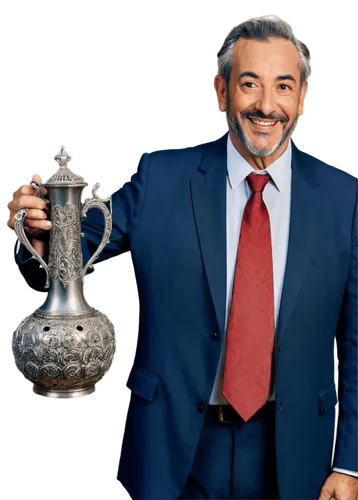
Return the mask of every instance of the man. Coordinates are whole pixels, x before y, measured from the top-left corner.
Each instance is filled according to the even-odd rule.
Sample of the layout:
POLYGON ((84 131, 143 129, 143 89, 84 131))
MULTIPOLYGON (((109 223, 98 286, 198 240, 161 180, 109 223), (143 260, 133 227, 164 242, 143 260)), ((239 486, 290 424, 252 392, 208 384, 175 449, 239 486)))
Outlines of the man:
MULTIPOLYGON (((245 21, 230 32, 218 54, 219 71, 214 81, 220 110, 226 113, 230 131, 216 141, 180 150, 159 151, 142 155, 137 172, 113 196, 113 229, 110 241, 97 262, 131 250, 140 300, 140 315, 137 351, 127 385, 132 391, 124 435, 118 477, 132 498, 276 498, 356 500, 358 492, 357 435, 357 178, 300 151, 290 139, 302 111, 310 69, 310 55, 306 46, 295 38, 289 25, 273 15, 245 21), (331 467, 337 394, 334 379, 334 340, 336 336, 339 356, 339 415, 334 459, 331 467)), ((45 256, 46 244, 43 240, 47 221, 43 203, 29 186, 22 186, 9 204, 11 229, 16 211, 27 206, 27 229, 37 249, 45 256)), ((44 284, 37 263, 22 246, 17 245, 16 261, 29 286, 41 290, 44 284)), ((92 211, 83 223, 83 250, 85 262, 98 244, 103 224, 97 211, 92 211)))

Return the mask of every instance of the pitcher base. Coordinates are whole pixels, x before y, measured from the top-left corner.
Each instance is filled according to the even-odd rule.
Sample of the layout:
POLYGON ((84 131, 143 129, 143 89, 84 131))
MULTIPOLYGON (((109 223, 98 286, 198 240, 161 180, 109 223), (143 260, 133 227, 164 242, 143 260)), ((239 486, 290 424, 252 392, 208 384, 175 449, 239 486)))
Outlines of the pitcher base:
POLYGON ((83 389, 71 390, 47 390, 40 387, 35 384, 33 386, 33 390, 36 394, 41 395, 46 397, 61 398, 70 398, 84 396, 93 393, 95 390, 95 386, 83 389))

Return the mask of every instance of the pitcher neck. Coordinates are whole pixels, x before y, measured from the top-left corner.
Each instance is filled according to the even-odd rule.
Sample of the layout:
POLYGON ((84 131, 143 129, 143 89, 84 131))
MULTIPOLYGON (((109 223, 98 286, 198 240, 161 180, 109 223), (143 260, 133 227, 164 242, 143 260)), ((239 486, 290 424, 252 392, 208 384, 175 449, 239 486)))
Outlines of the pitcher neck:
POLYGON ((43 305, 38 310, 41 312, 52 314, 60 314, 64 313, 73 314, 81 314, 89 312, 93 310, 86 301, 83 292, 83 279, 74 280, 68 283, 65 287, 59 279, 51 280, 48 295, 43 305))
POLYGON ((83 266, 81 243, 81 225, 80 218, 82 186, 65 188, 61 187, 49 188, 49 197, 51 210, 50 215, 52 226, 50 233, 48 267, 50 278, 50 287, 47 299, 39 310, 54 313, 82 313, 91 309, 83 297, 83 280, 82 276, 83 266))

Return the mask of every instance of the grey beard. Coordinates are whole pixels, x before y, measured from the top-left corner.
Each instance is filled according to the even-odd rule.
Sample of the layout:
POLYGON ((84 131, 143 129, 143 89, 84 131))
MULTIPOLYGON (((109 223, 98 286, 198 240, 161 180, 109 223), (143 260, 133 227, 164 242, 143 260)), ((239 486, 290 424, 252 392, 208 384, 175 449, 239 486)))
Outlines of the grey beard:
POLYGON ((274 145, 270 150, 264 149, 257 149, 252 143, 246 134, 239 122, 235 114, 230 112, 229 99, 227 99, 226 108, 226 116, 229 129, 234 135, 244 146, 252 155, 260 157, 265 157, 275 152, 292 134, 295 129, 298 122, 299 115, 297 115, 290 127, 285 130, 281 138, 276 145, 274 145))

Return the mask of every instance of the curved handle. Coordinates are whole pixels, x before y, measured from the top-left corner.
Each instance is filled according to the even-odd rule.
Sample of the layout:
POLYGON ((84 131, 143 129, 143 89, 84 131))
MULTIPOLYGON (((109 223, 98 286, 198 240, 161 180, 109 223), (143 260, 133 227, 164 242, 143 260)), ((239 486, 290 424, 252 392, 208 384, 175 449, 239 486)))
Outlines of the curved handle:
MULTIPOLYGON (((82 218, 86 216, 87 213, 90 208, 98 208, 102 211, 104 218, 105 225, 103 234, 102 239, 100 243, 95 252, 85 265, 82 271, 82 279, 86 273, 88 268, 92 268, 94 260, 96 260, 106 244, 110 241, 109 240, 112 228, 112 212, 111 195, 106 199, 102 199, 97 196, 96 193, 101 184, 97 183, 93 186, 92 192, 93 198, 86 199, 82 205, 81 216, 82 218), (109 211, 104 202, 110 202, 110 209, 109 211)), ((80 236, 85 236, 82 232, 80 236)))
POLYGON ((50 202, 44 195, 41 189, 42 184, 40 185, 34 181, 31 181, 30 184, 32 187, 36 189, 38 193, 40 198, 48 205, 50 204, 50 202))
POLYGON ((14 229, 17 236, 21 242, 38 261, 42 265, 46 272, 46 279, 45 288, 49 288, 49 284, 50 278, 47 264, 45 262, 32 246, 27 237, 24 228, 24 221, 27 214, 27 209, 21 209, 15 214, 14 229))

